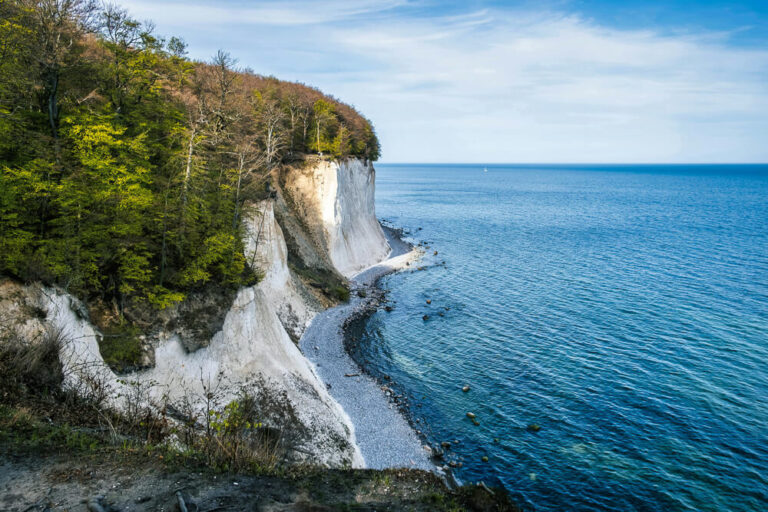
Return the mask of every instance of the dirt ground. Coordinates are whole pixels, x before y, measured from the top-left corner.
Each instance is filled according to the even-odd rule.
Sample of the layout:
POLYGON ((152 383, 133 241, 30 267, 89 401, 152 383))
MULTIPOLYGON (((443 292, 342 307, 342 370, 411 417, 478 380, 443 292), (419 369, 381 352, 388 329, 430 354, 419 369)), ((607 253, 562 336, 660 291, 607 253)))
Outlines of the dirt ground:
POLYGON ((179 493, 188 511, 306 511, 351 510, 367 511, 442 510, 461 509, 442 482, 433 474, 411 470, 396 471, 330 470, 290 476, 264 476, 217 474, 169 467, 148 457, 135 460, 129 457, 113 456, 106 460, 94 455, 70 457, 60 455, 0 453, 0 510, 11 512, 56 511, 181 511, 179 493))

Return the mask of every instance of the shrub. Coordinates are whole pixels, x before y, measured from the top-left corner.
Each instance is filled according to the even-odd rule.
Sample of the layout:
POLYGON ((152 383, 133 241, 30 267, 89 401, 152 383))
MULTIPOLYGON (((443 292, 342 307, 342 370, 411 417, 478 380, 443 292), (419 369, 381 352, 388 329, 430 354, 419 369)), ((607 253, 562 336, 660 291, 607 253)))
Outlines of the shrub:
POLYGON ((62 343, 62 337, 60 331, 48 331, 38 340, 27 342, 14 333, 9 333, 0 340, 0 397, 4 403, 14 402, 32 394, 43 395, 49 395, 59 390, 63 379, 62 365, 59 359, 59 349, 62 343))
POLYGON ((103 329, 103 335, 99 340, 99 347, 102 357, 107 365, 115 371, 121 373, 139 366, 143 355, 142 343, 139 337, 140 329, 125 322, 124 323, 108 327, 103 329))
POLYGON ((350 297, 350 292, 348 287, 340 285, 332 288, 332 297, 336 298, 336 299, 344 302, 348 302, 350 297))

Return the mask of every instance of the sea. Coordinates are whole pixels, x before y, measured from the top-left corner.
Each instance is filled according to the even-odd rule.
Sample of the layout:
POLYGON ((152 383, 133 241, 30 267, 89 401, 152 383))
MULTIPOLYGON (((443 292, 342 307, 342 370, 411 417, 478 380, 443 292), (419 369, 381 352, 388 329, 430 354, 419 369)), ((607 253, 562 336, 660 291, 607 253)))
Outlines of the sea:
POLYGON ((442 464, 455 464, 454 474, 460 481, 505 487, 526 511, 768 511, 768 165, 377 165, 376 180, 376 215, 390 225, 404 228, 407 237, 426 251, 422 261, 408 270, 381 279, 391 311, 379 309, 358 326, 353 355, 366 369, 405 397, 407 415, 429 444, 449 443, 442 464))

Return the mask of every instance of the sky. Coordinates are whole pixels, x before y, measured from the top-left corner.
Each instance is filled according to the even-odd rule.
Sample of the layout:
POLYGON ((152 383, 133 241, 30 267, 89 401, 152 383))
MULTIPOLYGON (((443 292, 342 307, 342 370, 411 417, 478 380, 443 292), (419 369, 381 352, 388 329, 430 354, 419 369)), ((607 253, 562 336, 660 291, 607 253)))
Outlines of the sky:
POLYGON ((747 1, 639 0, 440 1, 436 0, 252 0, 118 0, 136 19, 154 21, 158 35, 182 37, 188 44, 190 58, 208 60, 221 48, 231 53, 240 66, 261 74, 309 84, 355 107, 373 122, 381 142, 383 162, 466 163, 768 163, 768 0, 747 1))

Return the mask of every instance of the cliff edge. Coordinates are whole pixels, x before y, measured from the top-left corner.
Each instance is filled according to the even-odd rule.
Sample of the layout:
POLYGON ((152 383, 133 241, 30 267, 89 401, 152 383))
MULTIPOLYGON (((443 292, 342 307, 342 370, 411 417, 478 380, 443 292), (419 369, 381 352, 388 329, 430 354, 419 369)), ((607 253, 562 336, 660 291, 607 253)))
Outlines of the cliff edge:
POLYGON ((140 400, 150 407, 202 412, 211 396, 223 407, 246 391, 256 399, 259 419, 280 438, 281 457, 287 460, 336 467, 364 465, 351 421, 320 380, 315 369, 294 343, 305 331, 315 316, 331 302, 315 289, 311 279, 298 275, 294 268, 335 275, 341 281, 386 258, 391 250, 375 216, 374 199, 375 171, 371 163, 353 158, 339 162, 316 159, 282 172, 277 195, 246 208, 245 257, 264 276, 256 285, 240 288, 219 329, 201 348, 190 350, 183 329, 160 330, 147 341, 154 349, 154 362, 146 368, 117 375, 105 362, 99 347, 104 334, 90 321, 85 305, 60 289, 36 284, 25 286, 6 281, 0 289, 3 301, 17 306, 4 308, 6 324, 22 326, 25 332, 57 331, 61 336, 60 358, 63 368, 64 386, 82 393, 102 393, 111 407, 127 410, 127 396, 135 400, 137 388, 143 390, 140 400), (286 238, 294 245, 290 251, 286 238))

